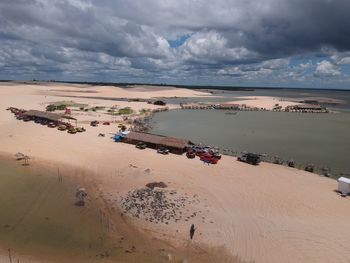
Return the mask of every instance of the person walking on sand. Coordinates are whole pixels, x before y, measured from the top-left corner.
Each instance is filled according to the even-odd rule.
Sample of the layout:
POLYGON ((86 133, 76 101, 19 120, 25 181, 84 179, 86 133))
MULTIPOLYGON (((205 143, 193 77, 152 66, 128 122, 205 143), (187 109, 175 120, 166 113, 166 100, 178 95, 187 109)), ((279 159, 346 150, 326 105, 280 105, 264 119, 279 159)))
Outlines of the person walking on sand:
POLYGON ((190 230, 190 239, 192 240, 196 229, 195 228, 194 224, 192 224, 190 230))

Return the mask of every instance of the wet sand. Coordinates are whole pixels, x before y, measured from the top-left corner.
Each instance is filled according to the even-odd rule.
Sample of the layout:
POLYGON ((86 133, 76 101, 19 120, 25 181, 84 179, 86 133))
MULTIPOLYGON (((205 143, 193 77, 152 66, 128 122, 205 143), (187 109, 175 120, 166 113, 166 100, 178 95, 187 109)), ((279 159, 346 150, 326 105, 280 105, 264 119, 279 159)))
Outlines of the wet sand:
POLYGON ((143 234, 129 224, 117 208, 112 206, 96 188, 95 176, 84 170, 56 163, 36 160, 35 166, 23 167, 21 161, 15 161, 9 156, 1 156, 0 163, 1 170, 0 201, 2 212, 0 219, 0 247, 0 262, 16 261, 33 263, 44 262, 96 262, 102 259, 106 262, 140 262, 164 262, 180 260, 190 260, 190 262, 210 262, 214 258, 221 258, 222 262, 240 262, 219 249, 204 248, 190 243, 182 249, 174 249, 170 244, 153 239, 143 234), (76 199, 74 195, 76 188, 84 185, 88 193, 85 206, 81 207, 75 205, 76 199), (59 172, 56 167, 60 167, 59 172))

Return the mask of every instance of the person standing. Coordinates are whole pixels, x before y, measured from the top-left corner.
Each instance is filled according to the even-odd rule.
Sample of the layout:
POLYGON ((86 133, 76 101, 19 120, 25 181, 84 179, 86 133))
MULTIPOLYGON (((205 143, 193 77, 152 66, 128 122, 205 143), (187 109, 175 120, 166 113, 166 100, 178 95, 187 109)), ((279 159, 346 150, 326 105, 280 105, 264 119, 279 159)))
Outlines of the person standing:
POLYGON ((196 229, 194 225, 195 224, 192 224, 190 230, 190 236, 191 240, 192 240, 196 229))

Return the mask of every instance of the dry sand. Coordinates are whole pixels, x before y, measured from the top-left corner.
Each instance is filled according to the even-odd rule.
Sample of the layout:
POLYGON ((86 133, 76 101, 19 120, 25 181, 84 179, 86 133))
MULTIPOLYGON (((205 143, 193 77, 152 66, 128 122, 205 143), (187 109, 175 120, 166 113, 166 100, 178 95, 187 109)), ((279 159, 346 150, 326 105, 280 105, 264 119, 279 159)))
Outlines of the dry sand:
POLYGON ((264 108, 267 110, 273 110, 276 104, 277 104, 283 108, 283 109, 287 106, 295 105, 299 105, 300 103, 290 100, 283 99, 275 97, 263 96, 244 96, 240 97, 237 97, 237 99, 242 99, 237 101, 233 101, 230 103, 237 104, 244 104, 250 107, 264 108))
MULTIPOLYGON (((86 169, 96 174, 94 180, 102 194, 111 206, 119 207, 118 199, 129 191, 144 187, 147 182, 164 181, 170 190, 176 190, 178 194, 200 200, 186 209, 197 211, 197 216, 186 221, 182 220, 165 224, 157 224, 124 215, 139 230, 158 239, 169 242, 176 247, 196 246, 201 247, 211 246, 224 248, 232 255, 236 255, 245 261, 268 262, 350 262, 350 232, 347 222, 350 216, 349 199, 339 197, 334 191, 337 187, 337 181, 290 168, 264 163, 258 166, 252 166, 237 162, 234 158, 224 156, 218 165, 205 165, 197 159, 191 160, 183 156, 173 155, 163 156, 150 149, 141 151, 130 145, 112 142, 108 135, 104 138, 96 136, 100 132, 111 133, 116 130, 115 126, 88 128, 86 133, 72 135, 29 122, 17 121, 5 108, 9 106, 44 109, 43 102, 69 99, 41 94, 42 90, 57 89, 56 87, 14 85, 10 87, 0 84, 0 135, 1 151, 10 154, 20 151, 32 156, 32 166, 40 159, 55 161, 86 169), (190 223, 195 223, 197 229, 193 244, 187 242, 190 223)), ((142 96, 151 97, 153 93, 139 89, 113 90, 113 96, 118 97, 132 96, 137 97, 142 96)), ((197 96, 198 92, 180 89, 158 90, 154 92, 159 96, 197 96)), ((84 99, 74 100, 80 103, 102 103, 97 100, 84 99)), ((59 89, 79 89, 75 86, 60 84, 59 89)), ((106 97, 111 88, 97 87, 106 97)), ((102 101, 111 104, 116 102, 102 101)))

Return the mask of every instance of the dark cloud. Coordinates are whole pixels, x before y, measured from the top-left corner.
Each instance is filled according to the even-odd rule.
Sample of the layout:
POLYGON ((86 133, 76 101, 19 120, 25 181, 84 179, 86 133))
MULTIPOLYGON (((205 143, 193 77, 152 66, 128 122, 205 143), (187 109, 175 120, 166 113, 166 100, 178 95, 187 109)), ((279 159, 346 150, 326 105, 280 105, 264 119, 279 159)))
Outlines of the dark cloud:
POLYGON ((1 0, 0 5, 0 77, 12 76, 18 78, 43 76, 47 75, 51 78, 59 77, 84 78, 96 79, 98 74, 107 80, 118 81, 118 76, 123 76, 123 80, 143 79, 155 81, 165 75, 174 82, 192 79, 194 83, 209 78, 217 80, 218 84, 231 82, 229 76, 244 83, 248 79, 260 80, 284 78, 304 84, 306 77, 328 79, 333 82, 339 79, 349 78, 342 73, 343 68, 349 66, 350 38, 350 1, 346 0, 236 0, 232 1, 222 0, 213 1, 199 0, 194 1, 182 0, 171 0, 167 1, 155 0, 142 1, 106 0, 1 0), (315 59, 306 72, 301 65, 307 61, 315 59), (295 58, 302 58, 300 66, 288 63, 295 58), (177 43, 185 35, 186 39, 172 48, 169 43, 177 43), (322 57, 321 61, 315 58, 322 57))

